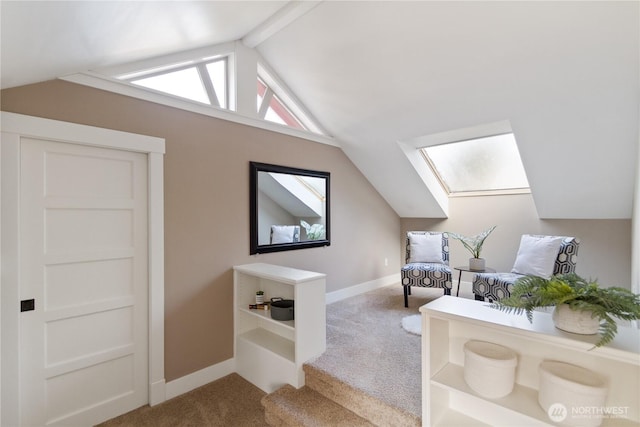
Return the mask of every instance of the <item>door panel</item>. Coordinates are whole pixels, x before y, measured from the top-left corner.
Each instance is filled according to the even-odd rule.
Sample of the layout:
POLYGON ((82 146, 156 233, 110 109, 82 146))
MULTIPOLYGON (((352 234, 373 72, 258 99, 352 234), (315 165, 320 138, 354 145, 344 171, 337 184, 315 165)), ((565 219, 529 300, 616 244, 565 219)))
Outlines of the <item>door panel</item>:
POLYGON ((45 269, 45 305, 51 310, 63 308, 67 306, 74 306, 132 295, 134 290, 133 275, 133 258, 121 258, 96 261, 77 262, 69 264, 59 264, 47 265, 45 269), (85 279, 93 274, 94 278, 90 282, 85 279))
POLYGON ((95 424, 148 403, 147 306, 148 275, 147 270, 147 162, 144 154, 41 140, 23 138, 21 144, 21 200, 20 253, 21 299, 35 299, 35 310, 21 313, 20 379, 21 424, 26 425, 78 425, 95 424))

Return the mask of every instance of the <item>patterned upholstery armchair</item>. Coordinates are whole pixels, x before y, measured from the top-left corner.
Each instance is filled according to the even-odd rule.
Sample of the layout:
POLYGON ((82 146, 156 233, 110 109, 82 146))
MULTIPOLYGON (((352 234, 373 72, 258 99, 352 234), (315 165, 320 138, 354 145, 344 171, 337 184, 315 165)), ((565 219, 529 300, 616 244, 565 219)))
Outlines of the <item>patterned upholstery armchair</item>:
POLYGON ((472 284, 472 289, 476 300, 484 301, 485 298, 492 302, 510 296, 514 283, 520 278, 528 274, 543 276, 549 276, 550 274, 544 274, 535 268, 527 265, 527 261, 535 257, 534 262, 539 262, 540 256, 536 257, 535 251, 527 253, 527 248, 525 248, 525 239, 562 239, 554 262, 552 258, 553 268, 551 275, 571 273, 575 272, 578 251, 580 240, 574 237, 529 235, 523 235, 514 267, 510 273, 479 273, 474 276, 472 284))
POLYGON ((406 264, 401 270, 401 281, 404 291, 404 306, 408 308, 408 297, 411 293, 411 286, 443 288, 446 295, 450 295, 452 287, 452 274, 449 265, 449 255, 448 234, 443 232, 415 231, 409 231, 406 238, 406 264))

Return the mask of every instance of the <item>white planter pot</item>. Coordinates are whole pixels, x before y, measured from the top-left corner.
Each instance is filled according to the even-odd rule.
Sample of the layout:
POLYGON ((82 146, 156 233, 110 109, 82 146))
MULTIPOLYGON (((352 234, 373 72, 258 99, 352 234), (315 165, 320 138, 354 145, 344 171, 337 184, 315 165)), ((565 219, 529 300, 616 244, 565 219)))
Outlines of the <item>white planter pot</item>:
POLYGON ((600 320, 598 317, 592 317, 592 312, 588 311, 574 310, 567 304, 560 304, 554 308, 552 317, 557 328, 565 331, 578 334, 589 335, 597 334, 599 330, 600 320))
POLYGON ((469 269, 475 271, 481 271, 485 270, 485 259, 481 258, 470 258, 469 261, 469 269))
POLYGON ((263 304, 264 302, 264 295, 256 295, 256 304, 263 304))

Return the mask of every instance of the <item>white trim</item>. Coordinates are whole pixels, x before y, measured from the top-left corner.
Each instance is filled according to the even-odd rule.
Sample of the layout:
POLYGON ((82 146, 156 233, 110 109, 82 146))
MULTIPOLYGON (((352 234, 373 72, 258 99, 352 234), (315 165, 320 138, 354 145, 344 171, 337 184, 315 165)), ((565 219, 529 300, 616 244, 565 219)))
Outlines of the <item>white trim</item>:
POLYGON ((19 282, 18 253, 18 231, 20 227, 19 214, 19 189, 17 185, 9 184, 19 182, 19 136, 15 134, 10 134, 3 131, 1 139, 2 151, 1 163, 2 183, 0 207, 2 211, 0 227, 2 238, 0 243, 2 252, 2 274, 0 282, 0 300, 2 320, 0 333, 2 344, 1 368, 2 376, 2 392, 0 405, 3 409, 0 425, 19 426, 19 351, 19 312, 17 303, 20 299, 18 286, 8 286, 19 282))
POLYGON ((163 67, 169 67, 183 63, 196 63, 211 58, 227 56, 234 52, 234 42, 229 42, 218 45, 184 51, 128 63, 124 64, 96 69, 94 71, 102 75, 109 76, 121 76, 136 73, 143 74, 151 70, 163 67))
POLYGON ((262 79, 267 86, 281 99, 284 104, 305 127, 316 134, 321 134, 326 135, 329 133, 319 125, 312 115, 304 106, 304 105, 293 93, 258 53, 258 65, 257 76, 262 79))
POLYGON ((19 294, 18 258, 20 218, 19 205, 20 138, 24 136, 145 153, 148 155, 149 269, 149 401, 155 404, 165 401, 164 364, 164 282, 163 167, 164 139, 10 113, 0 111, 0 121, 2 129, 2 188, 1 194, 2 221, 0 228, 2 232, 2 276, 0 286, 0 299, 2 319, 2 403, 2 425, 19 425, 19 379, 17 375, 19 371, 19 312, 18 308, 19 294))
POLYGON ((232 358, 227 360, 192 373, 171 381, 166 384, 166 396, 167 400, 178 396, 185 393, 235 372, 235 359, 232 358))
POLYGON ((252 30, 242 38, 242 42, 248 47, 253 48, 265 41, 272 36, 320 4, 322 1, 314 0, 308 0, 304 1, 291 1, 277 11, 257 27, 252 30))
POLYGON ((399 285, 401 279, 400 277, 400 273, 395 273, 395 274, 365 282, 332 292, 326 293, 326 304, 330 304, 344 299, 365 293, 377 289, 393 285, 399 285))
POLYGON ((64 76, 59 79, 139 99, 208 116, 296 137, 323 144, 340 147, 339 143, 334 139, 325 135, 315 134, 308 131, 301 130, 255 118, 245 116, 239 113, 187 100, 167 94, 140 88, 128 83, 91 72, 85 72, 64 76))
POLYGON ((402 141, 406 144, 414 148, 418 149, 441 144, 457 142, 473 139, 505 134, 513 132, 510 122, 506 120, 477 125, 418 137, 402 141))
MULTIPOLYGON (((2 342, 0 338, 0 384, 2 384, 2 342)), ((0 424, 2 424, 2 404, 1 406, 2 398, 2 388, 0 385, 0 424)), ((1 160, 0 162, 0 199, 1 201, 2 187, 2 171, 1 160)), ((0 208, 0 242, 2 241, 2 211, 0 208)), ((0 332, 2 329, 2 309, 0 303, 0 332)), ((2 159, 2 145, 0 142, 0 159, 2 159)), ((2 260, 2 245, 0 244, 0 260, 2 260)), ((2 270, 1 263, 0 266, 0 275, 1 277, 2 270)), ((1 298, 1 291, 0 289, 0 300, 1 298)))
POLYGON ((419 148, 410 143, 399 141, 397 141, 398 146, 406 157, 422 181, 431 193, 433 197, 446 217, 449 213, 449 199, 446 192, 431 168, 429 168, 422 155, 419 148))
POLYGON ((146 153, 165 153, 164 139, 160 138, 89 126, 6 112, 0 112, 2 131, 19 134, 26 137, 55 139, 61 141, 108 148, 146 153))
POLYGON ((148 348, 149 354, 149 402, 150 406, 166 401, 164 370, 164 353, 165 349, 164 340, 164 251, 164 192, 163 153, 148 153, 148 197, 149 211, 148 226, 149 288, 148 300, 149 308, 148 312, 149 332, 148 348))

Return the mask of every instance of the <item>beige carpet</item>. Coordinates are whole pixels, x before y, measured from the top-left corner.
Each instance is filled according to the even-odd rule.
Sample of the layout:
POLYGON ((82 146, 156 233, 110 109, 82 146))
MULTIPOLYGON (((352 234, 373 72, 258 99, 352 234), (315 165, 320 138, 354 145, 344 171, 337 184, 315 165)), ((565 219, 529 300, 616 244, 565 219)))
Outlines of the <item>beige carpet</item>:
POLYGON ((264 418, 264 409, 260 402, 265 393, 236 374, 232 374, 154 407, 145 406, 99 425, 101 427, 193 427, 199 426, 222 427, 236 426, 240 427, 249 426, 261 427, 267 425, 264 418))
MULTIPOLYGON (((413 288, 413 295, 409 297, 409 308, 403 308, 402 288, 398 285, 380 289, 331 304, 327 306, 327 352, 310 363, 314 368, 336 377, 388 404, 421 417, 421 338, 402 329, 401 322, 403 317, 417 313, 420 306, 442 295, 442 290, 421 288, 413 288)), ((100 427, 143 426, 165 427, 208 426, 266 426, 263 407, 260 402, 265 393, 236 374, 232 374, 185 394, 153 407, 145 406, 101 424, 100 427)))
POLYGON ((409 309, 403 306, 402 288, 398 285, 383 288, 328 305, 327 310, 327 351, 309 364, 318 369, 325 371, 356 388, 388 404, 420 417, 421 413, 421 337, 407 332, 401 326, 402 317, 419 313, 418 308, 443 294, 443 290, 420 288, 414 288, 409 299, 409 309))

